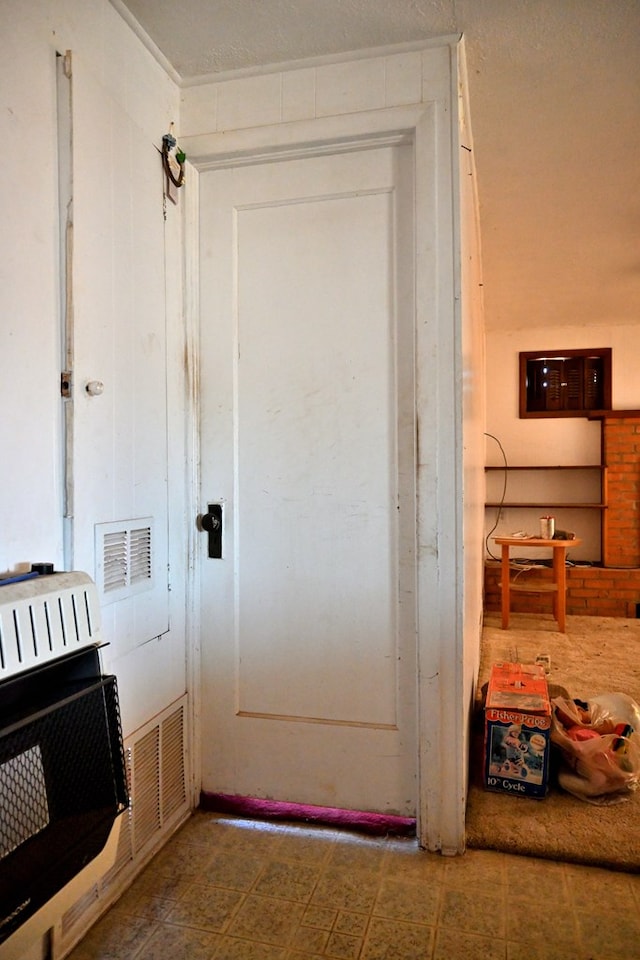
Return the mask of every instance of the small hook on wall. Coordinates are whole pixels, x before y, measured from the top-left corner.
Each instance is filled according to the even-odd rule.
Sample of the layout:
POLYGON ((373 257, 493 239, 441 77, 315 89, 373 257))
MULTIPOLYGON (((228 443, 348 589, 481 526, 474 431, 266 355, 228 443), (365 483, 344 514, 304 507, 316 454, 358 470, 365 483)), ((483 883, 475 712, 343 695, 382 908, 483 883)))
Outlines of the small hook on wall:
POLYGON ((172 132, 174 123, 170 123, 170 132, 162 136, 162 158, 163 166, 167 179, 174 187, 179 188, 184 185, 185 171, 184 166, 186 158, 185 153, 178 147, 176 139, 172 132))

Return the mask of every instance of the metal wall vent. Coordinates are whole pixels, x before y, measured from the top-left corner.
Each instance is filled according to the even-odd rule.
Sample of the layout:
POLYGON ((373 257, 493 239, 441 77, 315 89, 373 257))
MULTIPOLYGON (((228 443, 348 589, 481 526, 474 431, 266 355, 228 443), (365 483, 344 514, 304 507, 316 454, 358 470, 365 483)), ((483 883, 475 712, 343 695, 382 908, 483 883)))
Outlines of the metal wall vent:
POLYGON ((134 852, 139 852, 157 832, 161 826, 160 787, 160 728, 155 726, 147 735, 134 745, 132 755, 133 777, 136 787, 134 815, 134 852))
POLYGON ((85 920, 82 932, 87 929, 88 923, 85 918, 89 915, 99 902, 99 887, 97 883, 90 887, 90 889, 66 911, 62 918, 61 933, 63 939, 69 936, 70 931, 74 929, 84 918, 85 920))
POLYGON ((153 584, 153 518, 138 518, 133 520, 97 524, 95 528, 96 544, 96 582, 104 602, 111 602, 151 588, 153 584))
POLYGON ((187 802, 185 754, 185 705, 183 701, 134 742, 131 753, 131 776, 133 803, 132 814, 133 848, 136 855, 145 848, 177 813, 184 810, 187 802))
POLYGON ((163 822, 171 818, 174 813, 183 807, 187 800, 184 755, 185 733, 184 727, 185 723, 184 708, 181 706, 164 721, 161 730, 162 737, 161 768, 162 783, 161 788, 161 807, 163 822))
POLYGON ((131 882, 136 873, 154 856, 162 844, 188 815, 186 752, 186 718, 187 696, 185 695, 168 707, 158 716, 125 739, 125 750, 129 759, 128 773, 131 804, 129 815, 123 814, 116 861, 113 866, 89 892, 67 910, 61 921, 59 936, 54 936, 54 948, 51 960, 58 960, 67 954, 105 910, 131 882))
POLYGON ((131 584, 136 584, 142 581, 149 581, 152 575, 151 560, 151 525, 130 530, 129 538, 129 579, 131 584))

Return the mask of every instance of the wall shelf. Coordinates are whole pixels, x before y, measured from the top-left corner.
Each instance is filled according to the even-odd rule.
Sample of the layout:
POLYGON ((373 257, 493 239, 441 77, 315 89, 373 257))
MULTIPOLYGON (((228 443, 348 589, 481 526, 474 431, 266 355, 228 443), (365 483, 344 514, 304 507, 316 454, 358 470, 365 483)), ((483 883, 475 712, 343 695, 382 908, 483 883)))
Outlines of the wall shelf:
POLYGON ((552 502, 546 500, 543 502, 488 501, 485 504, 486 507, 532 508, 541 509, 551 507, 557 509, 587 509, 606 510, 608 505, 603 503, 587 502, 552 502))
POLYGON ((608 506, 607 487, 607 467, 603 464, 588 463, 564 465, 554 464, 502 465, 485 467, 487 478, 487 492, 486 509, 523 511, 518 523, 529 525, 537 521, 529 511, 559 514, 556 518, 556 525, 565 528, 566 523, 574 523, 566 516, 563 524, 562 515, 566 513, 573 517, 577 511, 587 511, 593 518, 592 524, 587 521, 587 513, 579 520, 577 516, 575 521, 586 534, 585 552, 592 559, 598 559, 601 553, 603 524, 608 506), (508 482, 503 485, 503 477, 508 482))
MULTIPOLYGON (((485 466, 485 472, 514 474, 514 481, 522 496, 516 500, 497 500, 494 496, 486 502, 485 507, 535 508, 584 509, 606 510, 607 506, 605 492, 606 466, 599 464, 587 464, 585 465, 543 465, 485 466), (573 477, 578 474, 582 475, 583 483, 591 486, 594 493, 593 499, 570 499, 567 481, 573 486, 573 477), (522 476, 528 473, 538 476, 545 475, 545 485, 549 494, 542 497, 531 496, 533 483, 522 476)), ((536 486, 543 481, 536 479, 536 486)))
POLYGON ((570 471, 574 470, 578 471, 593 470, 602 471, 607 468, 601 464, 574 464, 572 465, 507 465, 490 465, 485 467, 485 471, 555 471, 570 471))

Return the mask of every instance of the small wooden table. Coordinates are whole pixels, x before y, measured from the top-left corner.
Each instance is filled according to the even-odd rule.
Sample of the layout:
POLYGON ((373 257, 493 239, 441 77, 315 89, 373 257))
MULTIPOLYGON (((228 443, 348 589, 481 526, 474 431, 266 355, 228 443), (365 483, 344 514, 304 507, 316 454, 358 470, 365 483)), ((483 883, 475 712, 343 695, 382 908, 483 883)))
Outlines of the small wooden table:
POLYGON ((507 629, 509 625, 511 591, 535 593, 553 592, 553 614, 558 623, 559 631, 564 633, 566 618, 566 553, 568 548, 578 546, 582 541, 578 539, 564 540, 556 539, 495 537, 495 543, 501 546, 501 599, 502 629, 507 629), (553 583, 515 584, 511 582, 509 552, 512 545, 521 548, 533 547, 551 548, 553 552, 553 583))

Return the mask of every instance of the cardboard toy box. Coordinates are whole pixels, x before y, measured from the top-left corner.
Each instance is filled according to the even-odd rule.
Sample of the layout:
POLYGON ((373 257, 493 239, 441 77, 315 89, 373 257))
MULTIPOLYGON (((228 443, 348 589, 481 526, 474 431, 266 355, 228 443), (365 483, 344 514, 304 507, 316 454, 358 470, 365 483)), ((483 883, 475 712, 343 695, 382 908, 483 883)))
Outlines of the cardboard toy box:
POLYGON ((543 798, 547 793, 551 718, 551 707, 544 667, 540 665, 500 662, 493 665, 485 702, 485 786, 488 790, 538 798, 543 798))

